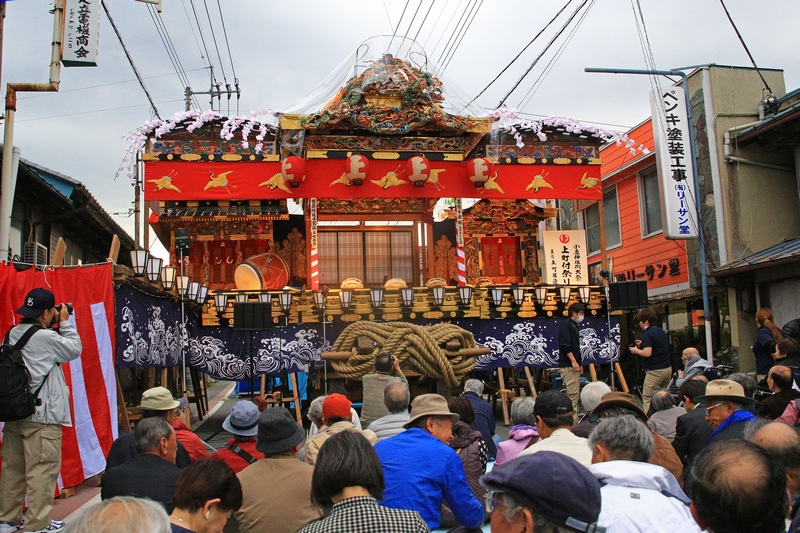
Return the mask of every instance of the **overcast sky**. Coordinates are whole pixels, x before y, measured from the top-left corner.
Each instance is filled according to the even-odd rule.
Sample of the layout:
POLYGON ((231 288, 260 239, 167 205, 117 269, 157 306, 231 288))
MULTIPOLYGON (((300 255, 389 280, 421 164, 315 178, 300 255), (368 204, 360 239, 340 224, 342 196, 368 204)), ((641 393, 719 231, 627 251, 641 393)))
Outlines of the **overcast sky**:
MULTIPOLYGON (((700 64, 749 65, 748 59, 718 0, 590 0, 591 9, 522 111, 536 115, 569 117, 623 132, 649 117, 648 77, 583 73, 584 67, 647 68, 631 5, 640 2, 655 64, 660 70, 700 64)), ((310 91, 364 41, 375 35, 392 34, 407 5, 398 33, 416 37, 433 62, 439 62, 462 11, 477 4, 462 0, 372 0, 310 1, 220 0, 235 69, 242 91, 240 114, 263 108, 281 110, 310 91), (408 25, 419 5, 419 10, 409 32, 408 25)), ((95 68, 63 68, 59 94, 19 93, 15 144, 21 148, 22 157, 82 181, 110 213, 126 213, 132 205, 133 191, 128 178, 113 179, 126 149, 125 136, 151 117, 149 105, 104 14, 101 18, 99 66, 95 68)), ((445 74, 471 98, 478 94, 565 4, 566 0, 483 0, 471 25, 450 59, 445 74)), ((800 2, 793 0, 726 0, 726 4, 759 67, 783 69, 787 91, 800 87, 800 56, 797 52, 800 2)), ((183 88, 154 26, 148 6, 133 0, 106 0, 137 67, 164 118, 183 109, 183 88)), ((47 82, 52 28, 51 3, 40 0, 16 0, 8 2, 3 49, 2 82, 47 82)), ((209 79, 190 0, 164 0, 162 18, 195 91, 208 90, 209 79)), ((580 2, 573 0, 562 15, 478 101, 479 105, 493 110, 580 2)), ((222 72, 207 21, 207 4, 228 82, 234 81, 216 0, 193 0, 217 76, 222 82, 222 72)), ((511 107, 519 106, 569 32, 569 28, 505 103, 511 107)), ((117 217, 117 221, 133 236, 133 218, 117 217)), ((196 97, 204 110, 209 108, 208 96, 196 97)), ((232 99, 230 112, 235 115, 236 99, 232 99)))

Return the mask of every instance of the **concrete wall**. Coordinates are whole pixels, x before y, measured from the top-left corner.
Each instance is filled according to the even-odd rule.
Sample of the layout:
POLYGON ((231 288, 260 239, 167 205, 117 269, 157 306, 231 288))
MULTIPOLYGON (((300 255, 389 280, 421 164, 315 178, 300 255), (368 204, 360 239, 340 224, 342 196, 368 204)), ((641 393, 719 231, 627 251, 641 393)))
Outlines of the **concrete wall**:
MULTIPOLYGON (((705 121, 700 126, 705 128, 709 144, 708 150, 709 164, 705 171, 712 175, 715 190, 702 201, 718 203, 715 215, 720 217, 720 223, 715 223, 720 234, 718 264, 711 264, 711 268, 726 264, 800 234, 800 203, 795 173, 725 161, 724 146, 724 131, 758 121, 758 109, 764 86, 755 69, 709 66, 696 72, 690 77, 689 85, 692 96, 701 91, 706 112, 705 121)), ((744 371, 756 367, 751 347, 754 342, 756 331, 754 310, 761 304, 743 306, 741 285, 738 290, 732 287, 728 291, 731 313, 732 344, 739 347, 740 368, 744 371)), ((730 155, 787 167, 794 167, 794 156, 791 148, 764 147, 755 142, 743 146, 732 145, 730 155)), ((775 97, 780 98, 786 94, 782 70, 761 70, 775 97)), ((730 136, 735 137, 735 129, 730 136)))

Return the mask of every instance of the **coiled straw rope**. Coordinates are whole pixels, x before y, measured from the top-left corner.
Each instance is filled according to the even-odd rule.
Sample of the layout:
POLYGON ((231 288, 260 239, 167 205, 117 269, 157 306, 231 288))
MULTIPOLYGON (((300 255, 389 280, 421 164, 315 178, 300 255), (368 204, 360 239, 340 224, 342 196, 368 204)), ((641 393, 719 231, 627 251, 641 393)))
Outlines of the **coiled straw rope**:
POLYGON ((388 322, 380 323, 360 321, 350 325, 339 335, 332 348, 333 352, 348 352, 352 354, 347 361, 330 361, 334 370, 344 377, 350 379, 359 379, 366 374, 373 372, 375 356, 383 352, 387 352, 397 357, 403 370, 414 370, 427 377, 443 381, 451 387, 458 387, 464 376, 474 368, 477 356, 464 354, 464 350, 477 347, 474 337, 469 331, 449 323, 441 323, 426 327, 404 322, 388 322), (357 354, 356 339, 362 336, 370 338, 375 345, 372 352, 368 354, 357 354), (461 347, 458 351, 449 351, 443 347, 451 340, 459 340, 461 347))

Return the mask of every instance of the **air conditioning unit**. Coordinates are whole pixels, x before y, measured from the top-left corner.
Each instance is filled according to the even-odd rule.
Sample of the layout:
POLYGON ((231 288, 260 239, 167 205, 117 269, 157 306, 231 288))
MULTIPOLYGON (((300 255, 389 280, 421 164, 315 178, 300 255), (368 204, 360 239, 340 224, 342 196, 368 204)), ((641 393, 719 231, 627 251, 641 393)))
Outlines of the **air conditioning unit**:
POLYGON ((24 243, 23 250, 23 262, 39 266, 44 266, 49 264, 48 259, 48 248, 41 243, 28 241, 24 243))

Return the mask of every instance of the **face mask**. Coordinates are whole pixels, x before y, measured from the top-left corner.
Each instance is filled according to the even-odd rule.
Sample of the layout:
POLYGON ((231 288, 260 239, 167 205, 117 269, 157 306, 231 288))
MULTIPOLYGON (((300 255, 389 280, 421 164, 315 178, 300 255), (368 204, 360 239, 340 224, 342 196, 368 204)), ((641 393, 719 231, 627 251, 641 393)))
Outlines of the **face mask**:
POLYGON ((577 323, 579 324, 583 322, 584 318, 584 316, 583 314, 579 314, 577 317, 576 322, 577 323))

